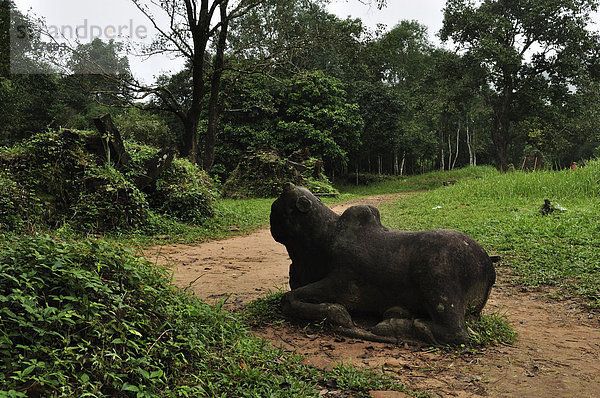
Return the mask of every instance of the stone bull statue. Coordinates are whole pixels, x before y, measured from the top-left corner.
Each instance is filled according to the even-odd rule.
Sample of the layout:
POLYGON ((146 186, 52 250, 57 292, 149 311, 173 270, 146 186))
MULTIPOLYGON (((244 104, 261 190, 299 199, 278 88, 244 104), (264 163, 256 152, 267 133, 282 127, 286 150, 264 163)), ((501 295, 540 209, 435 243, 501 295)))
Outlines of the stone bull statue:
POLYGON ((465 323, 466 318, 479 316, 486 302, 495 279, 495 271, 491 259, 481 245, 467 235, 455 230, 435 230, 416 232, 390 230, 382 226, 378 209, 368 205, 351 206, 340 217, 306 189, 287 183, 281 195, 272 205, 270 218, 271 232, 275 240, 285 245, 292 261, 290 268, 290 291, 283 297, 283 312, 287 316, 309 320, 326 320, 336 330, 351 337, 397 344, 402 337, 416 337, 434 344, 465 344, 469 341, 465 323), (369 330, 355 326, 350 313, 377 315, 381 321, 369 330))

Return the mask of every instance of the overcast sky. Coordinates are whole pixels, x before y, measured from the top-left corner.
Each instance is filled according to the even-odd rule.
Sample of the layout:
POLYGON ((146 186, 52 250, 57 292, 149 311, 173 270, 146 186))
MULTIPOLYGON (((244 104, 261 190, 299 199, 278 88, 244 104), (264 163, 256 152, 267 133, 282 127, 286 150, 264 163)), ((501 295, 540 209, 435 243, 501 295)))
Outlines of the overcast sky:
MULTIPOLYGON (((87 32, 87 43, 93 34, 103 30, 101 38, 106 39, 118 35, 119 26, 122 33, 127 36, 134 32, 134 42, 148 42, 152 35, 152 27, 148 20, 135 8, 130 0, 15 0, 18 8, 24 12, 32 10, 35 15, 45 17, 47 25, 59 27, 65 26, 80 27, 79 32, 87 32)), ((388 6, 382 10, 378 10, 373 6, 362 5, 358 0, 333 0, 329 7, 329 11, 344 19, 348 16, 362 19, 365 24, 373 29, 379 22, 391 28, 403 19, 416 20, 428 27, 432 41, 439 43, 435 36, 442 24, 442 10, 446 0, 388 0, 388 6)), ((182 67, 182 61, 156 57, 146 60, 130 56, 131 67, 135 75, 149 82, 160 73, 177 71, 182 67)), ((86 37, 81 41, 86 42, 86 37)))
POLYGON ((354 18, 359 18, 368 26, 373 28, 380 23, 387 25, 389 30, 402 20, 415 20, 428 27, 430 36, 435 43, 440 43, 435 36, 442 26, 442 10, 445 5, 446 0, 388 0, 388 4, 386 8, 379 10, 373 6, 364 5, 356 0, 334 0, 328 8, 333 13, 342 18, 350 16, 354 18))

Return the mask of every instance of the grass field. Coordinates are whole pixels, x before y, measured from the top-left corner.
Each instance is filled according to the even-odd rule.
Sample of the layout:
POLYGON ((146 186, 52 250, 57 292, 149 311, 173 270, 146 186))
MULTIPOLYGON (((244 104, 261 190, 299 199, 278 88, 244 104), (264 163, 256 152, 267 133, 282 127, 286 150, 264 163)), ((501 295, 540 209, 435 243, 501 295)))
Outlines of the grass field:
POLYGON ((533 286, 558 286, 561 295, 580 297, 589 307, 600 308, 600 216, 600 162, 588 162, 588 167, 573 170, 501 174, 489 169, 483 169, 480 178, 459 180, 456 184, 385 204, 381 207, 383 224, 392 228, 412 230, 443 228, 458 229, 472 236, 486 247, 489 252, 500 254, 519 276, 519 282, 533 286), (564 208, 544 217, 539 210, 547 197, 553 205, 564 208))

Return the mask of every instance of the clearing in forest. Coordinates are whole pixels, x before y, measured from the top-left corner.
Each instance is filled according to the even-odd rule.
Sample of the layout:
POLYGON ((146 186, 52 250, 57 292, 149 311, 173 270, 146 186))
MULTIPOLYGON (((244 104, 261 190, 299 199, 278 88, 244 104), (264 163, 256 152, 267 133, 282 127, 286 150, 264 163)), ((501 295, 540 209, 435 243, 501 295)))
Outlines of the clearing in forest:
MULTIPOLYGON (((497 268, 498 279, 484 312, 506 314, 511 324, 519 334, 514 345, 489 347, 476 351, 455 352, 410 345, 399 346, 356 340, 288 323, 255 329, 256 334, 265 338, 273 344, 306 356, 307 362, 321 368, 329 368, 338 362, 350 363, 356 366, 382 370, 415 391, 427 391, 437 396, 590 397, 600 397, 600 324, 597 312, 586 311, 573 299, 555 300, 549 298, 550 289, 528 288, 515 284, 509 267, 499 264, 497 268)), ((190 287, 197 296, 210 303, 218 303, 226 299, 225 307, 234 310, 255 299, 276 291, 287 291, 289 259, 285 247, 273 240, 268 229, 262 229, 249 235, 192 245, 181 244, 158 246, 149 251, 146 257, 173 268, 174 283, 182 288, 190 287)), ((378 205, 401 195, 380 195, 342 204, 332 207, 338 213, 352 205, 360 203, 378 205)), ((335 396, 335 388, 329 394, 335 396)))

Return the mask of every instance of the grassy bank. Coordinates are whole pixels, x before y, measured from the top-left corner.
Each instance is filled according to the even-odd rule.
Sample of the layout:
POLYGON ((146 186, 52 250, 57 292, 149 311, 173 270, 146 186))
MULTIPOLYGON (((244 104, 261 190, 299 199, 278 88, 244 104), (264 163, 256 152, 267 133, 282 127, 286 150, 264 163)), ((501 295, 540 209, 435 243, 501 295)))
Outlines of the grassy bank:
POLYGON ((578 297, 591 307, 600 308, 600 270, 598 260, 600 256, 600 162, 588 162, 588 167, 573 170, 501 174, 487 169, 481 178, 461 180, 454 185, 399 200, 382 206, 382 221, 386 226, 399 229, 418 229, 449 228, 461 230, 479 241, 491 252, 501 254, 518 275, 521 283, 532 286, 558 286, 561 295, 578 297), (563 207, 544 217, 539 211, 546 197, 557 207, 563 207))
POLYGON ((432 190, 447 185, 452 185, 458 181, 483 178, 496 173, 495 169, 490 166, 481 166, 479 167, 470 167, 448 171, 435 171, 424 174, 401 177, 383 176, 371 175, 370 178, 376 181, 368 185, 362 185, 348 184, 336 186, 342 193, 364 196, 395 193, 432 190))

